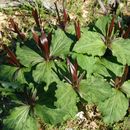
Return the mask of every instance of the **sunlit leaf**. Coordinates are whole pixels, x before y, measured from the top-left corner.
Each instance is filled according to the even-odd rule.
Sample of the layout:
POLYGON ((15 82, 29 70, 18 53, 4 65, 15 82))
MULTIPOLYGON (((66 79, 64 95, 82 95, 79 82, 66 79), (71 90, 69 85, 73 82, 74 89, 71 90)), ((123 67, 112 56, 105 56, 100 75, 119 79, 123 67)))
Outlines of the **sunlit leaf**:
POLYGON ((104 55, 105 51, 106 51, 106 47, 99 34, 95 32, 88 31, 82 34, 80 39, 79 39, 74 47, 73 51, 77 52, 78 53, 87 54, 95 56, 100 56, 104 55))
POLYGON ((81 81, 79 89, 79 93, 83 99, 89 102, 90 103, 95 103, 97 104, 101 102, 102 101, 103 101, 108 98, 111 97, 111 93, 112 91, 111 87, 105 80, 97 78, 92 78, 85 80, 81 81))
POLYGON ((125 93, 129 99, 130 97, 130 80, 129 80, 125 82, 124 83, 121 87, 121 91, 125 93))
POLYGON ((50 55, 53 56, 58 56, 65 55, 69 53, 70 47, 73 41, 68 37, 67 36, 65 33, 65 32, 60 29, 56 30, 54 34, 52 36, 52 40, 50 50, 50 55))
POLYGON ((42 57, 34 51, 29 48, 25 46, 21 47, 17 46, 17 52, 16 50, 17 57, 23 65, 27 67, 32 66, 40 62, 44 61, 43 57, 42 57))
POLYGON ((129 102, 129 101, 123 93, 118 90, 114 89, 113 88, 112 96, 105 100, 104 102, 100 103, 99 108, 99 109, 102 114, 104 122, 108 124, 114 124, 112 123, 117 122, 121 120, 122 120, 125 115, 128 108, 129 102))
POLYGON ((4 130, 36 130, 38 129, 37 120, 36 122, 35 118, 31 117, 29 114, 30 106, 24 105, 26 106, 23 106, 17 107, 12 110, 10 114, 4 121, 4 130))
POLYGON ((75 116, 75 114, 76 114, 78 110, 77 111, 77 107, 76 105, 78 101, 78 98, 76 93, 72 87, 72 86, 67 83, 58 82, 60 83, 57 85, 56 95, 55 95, 57 99, 57 102, 56 100, 55 105, 57 108, 64 109, 66 113, 66 118, 75 116))
POLYGON ((130 54, 130 50, 129 52, 130 48, 130 43, 129 45, 130 41, 129 39, 125 39, 119 38, 117 40, 113 41, 112 46, 111 44, 112 54, 117 57, 118 62, 122 63, 124 65, 128 64, 129 66, 130 64, 130 58, 129 60, 130 54))

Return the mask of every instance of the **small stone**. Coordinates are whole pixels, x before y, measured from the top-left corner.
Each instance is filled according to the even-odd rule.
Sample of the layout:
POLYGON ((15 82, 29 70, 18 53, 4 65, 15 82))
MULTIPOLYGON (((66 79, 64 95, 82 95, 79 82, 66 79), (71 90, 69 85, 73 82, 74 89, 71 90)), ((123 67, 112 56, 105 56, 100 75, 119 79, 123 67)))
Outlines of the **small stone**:
POLYGON ((75 130, 72 128, 67 128, 64 130, 75 130))

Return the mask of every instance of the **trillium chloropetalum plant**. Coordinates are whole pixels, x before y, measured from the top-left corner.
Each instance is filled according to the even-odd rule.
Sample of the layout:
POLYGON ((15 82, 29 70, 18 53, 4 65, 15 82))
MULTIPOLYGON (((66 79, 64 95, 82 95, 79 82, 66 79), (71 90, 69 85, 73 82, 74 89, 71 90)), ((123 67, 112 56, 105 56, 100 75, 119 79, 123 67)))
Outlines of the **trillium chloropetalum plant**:
POLYGON ((59 26, 53 28, 51 32, 48 32, 41 27, 41 20, 35 8, 32 12, 32 14, 38 27, 29 31, 29 35, 25 35, 18 27, 18 25, 12 18, 10 22, 14 32, 18 34, 18 39, 15 46, 9 47, 3 43, 1 43, 0 60, 0 96, 4 101, 1 106, 1 118, 4 130, 38 130, 39 128, 43 128, 46 123, 49 124, 55 125, 65 121, 70 118, 74 118, 80 108, 79 109, 78 103, 84 104, 96 104, 99 110, 105 123, 112 124, 121 120, 125 117, 129 107, 130 87, 130 83, 128 75, 129 71, 128 69, 130 64, 130 48, 128 36, 128 29, 125 33, 119 26, 117 17, 105 16, 97 20, 93 26, 89 27, 80 27, 79 21, 76 21, 74 26, 69 25, 66 11, 64 8, 63 22, 61 27, 61 18, 58 12, 58 16, 59 26))

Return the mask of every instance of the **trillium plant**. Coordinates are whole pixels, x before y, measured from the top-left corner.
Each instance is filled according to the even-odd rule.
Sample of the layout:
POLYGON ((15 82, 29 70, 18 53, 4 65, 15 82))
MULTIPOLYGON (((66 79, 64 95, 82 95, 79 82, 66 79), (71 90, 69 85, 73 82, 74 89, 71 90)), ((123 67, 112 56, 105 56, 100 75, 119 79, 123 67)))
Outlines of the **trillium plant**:
POLYGON ((58 26, 47 30, 42 27, 42 21, 36 9, 32 9, 32 15, 36 23, 35 27, 28 31, 28 35, 22 32, 17 23, 12 19, 10 19, 10 30, 17 34, 16 43, 9 46, 2 42, 0 44, 0 99, 1 97, 0 106, 0 117, 3 130, 41 130, 47 124, 56 125, 74 117, 80 110, 79 104, 95 104, 101 114, 104 123, 111 125, 119 121, 123 120, 123 118, 129 115, 130 82, 129 78, 130 52, 129 28, 124 23, 122 19, 114 15, 103 16, 96 20, 91 26, 83 27, 80 26, 80 21, 75 19, 75 23, 69 22, 69 17, 64 7, 63 10, 63 17, 61 17, 56 4, 55 4, 58 17, 58 26))

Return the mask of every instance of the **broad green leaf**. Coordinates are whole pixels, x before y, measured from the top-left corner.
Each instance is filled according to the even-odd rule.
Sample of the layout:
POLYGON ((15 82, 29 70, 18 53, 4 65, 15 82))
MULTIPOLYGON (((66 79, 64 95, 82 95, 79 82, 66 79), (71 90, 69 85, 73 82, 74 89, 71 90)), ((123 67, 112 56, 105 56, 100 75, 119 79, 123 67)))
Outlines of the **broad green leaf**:
POLYGON ((0 66, 0 80, 7 81, 16 82, 23 83, 27 83, 26 79, 25 78, 24 73, 30 71, 30 69, 28 68, 23 68, 15 67, 7 65, 4 65, 0 66))
POLYGON ((128 64, 129 66, 130 64, 130 43, 129 45, 130 41, 129 39, 125 39, 119 38, 120 39, 116 39, 115 42, 114 40, 111 46, 112 51, 113 55, 117 57, 118 62, 122 63, 124 65, 128 64))
POLYGON ((24 130, 38 130, 40 126, 38 123, 38 119, 34 118, 35 117, 28 116, 26 123, 26 126, 24 130))
POLYGON ((125 93, 129 99, 130 97, 130 80, 129 80, 125 82, 124 83, 121 87, 121 91, 125 93))
POLYGON ((52 37, 52 39, 50 49, 50 55, 53 56, 57 56, 64 55, 69 53, 70 47, 73 41, 68 37, 67 36, 64 31, 63 31, 60 29, 59 29, 55 31, 52 37))
POLYGON ((52 61, 53 62, 49 62, 43 61, 45 62, 40 63, 37 65, 35 70, 33 70, 33 75, 34 81, 38 82, 36 83, 44 82, 48 85, 47 86, 51 83, 55 81, 57 81, 57 79, 58 79, 56 74, 53 70, 53 68, 55 68, 54 62, 52 61))
POLYGON ((13 96, 14 95, 14 91, 13 90, 9 88, 5 88, 1 86, 0 87, 0 92, 1 96, 5 96, 3 97, 9 96, 13 96))
POLYGON ((13 82, 7 81, 1 81, 0 79, 0 84, 4 87, 9 88, 10 87, 14 89, 18 88, 20 85, 21 84, 13 82))
POLYGON ((89 56, 80 54, 77 54, 76 58, 77 56, 78 65, 83 69, 87 71, 87 76, 88 76, 94 73, 95 74, 102 75, 106 77, 111 77, 111 76, 108 71, 106 67, 105 66, 100 63, 102 63, 98 57, 89 56))
POLYGON ((35 113, 37 116, 39 118, 44 122, 46 123, 55 125, 64 121, 64 119, 63 119, 66 114, 66 112, 60 109, 56 109, 45 107, 47 106, 36 105, 34 109, 35 111, 35 113))
POLYGON ((14 74, 14 79, 17 83, 18 82, 22 84, 27 83, 26 79, 25 78, 25 73, 31 70, 29 69, 31 68, 20 68, 22 69, 17 69, 17 70, 14 74))
MULTIPOLYGON (((110 71, 116 75, 121 76, 123 72, 123 65, 121 65, 113 61, 108 60, 104 58, 101 58, 90 56, 80 54, 76 54, 77 59, 78 63, 79 66, 83 69, 87 71, 87 75, 89 75, 93 73, 96 74, 94 73, 102 75, 106 77, 110 77, 112 76, 110 72, 110 71)), ((111 58, 112 60, 112 57, 111 58)))
POLYGON ((24 105, 26 106, 23 106, 17 107, 12 110, 10 114, 4 121, 4 130, 36 130, 38 129, 36 121, 31 117, 29 116, 30 106, 24 105))
POLYGON ((75 36, 75 26, 73 24, 71 25, 66 26, 66 32, 75 36))
POLYGON ((111 96, 111 94, 112 90, 110 85, 103 79, 96 78, 92 77, 92 78, 86 80, 82 80, 80 84, 79 93, 84 100, 88 101, 88 103, 96 103, 96 104, 101 102, 105 100, 106 99, 111 96))
POLYGON ((85 54, 86 53, 90 55, 97 56, 95 55, 100 56, 104 55, 105 51, 106 51, 106 47, 101 38, 100 34, 96 33, 97 32, 85 31, 85 34, 83 31, 83 35, 82 33, 81 37, 77 42, 74 47, 73 51, 78 52, 76 53, 81 53, 85 54))
POLYGON ((16 71, 18 68, 16 67, 11 66, 7 65, 1 65, 0 68, 0 80, 2 80, 6 81, 4 80, 8 81, 12 81, 13 80, 13 76, 16 71))
POLYGON ((95 26, 96 26, 95 29, 96 31, 104 35, 105 36, 106 36, 106 32, 108 25, 109 24, 111 19, 110 18, 109 16, 105 16, 101 17, 96 21, 95 26))
POLYGON ((19 47, 19 46, 18 44, 16 51, 17 58, 19 59, 21 64, 27 67, 29 67, 31 64, 32 66, 40 62, 44 61, 43 57, 42 57, 37 53, 31 49, 26 46, 19 47))
MULTIPOLYGON (((112 58, 114 57, 110 57, 110 59, 107 59, 103 58, 99 60, 97 64, 101 64, 103 67, 107 69, 107 71, 111 71, 113 73, 117 76, 122 76, 124 70, 124 66, 122 65, 121 65, 115 61, 116 60, 112 58)), ((98 70, 100 69, 99 67, 98 70)))
POLYGON ((94 71, 94 69, 97 59, 96 57, 90 56, 79 54, 77 54, 76 57, 77 57, 78 65, 83 69, 87 71, 87 74, 92 74, 94 71))
POLYGON ((121 76, 122 76, 124 70, 124 66, 119 64, 120 63, 115 63, 117 62, 113 60, 113 57, 109 57, 112 59, 108 59, 102 58, 101 59, 99 58, 98 57, 94 67, 94 73, 96 73, 106 77, 121 76))
POLYGON ((1 81, 0 82, 0 93, 1 95, 7 97, 5 96, 10 96, 11 98, 16 96, 15 93, 15 89, 19 87, 19 84, 15 83, 15 82, 1 81))
POLYGON ((75 114, 76 114, 78 110, 77 111, 77 107, 76 105, 78 101, 78 98, 76 93, 72 87, 72 86, 67 83, 64 83, 60 82, 57 86, 56 95, 55 95, 57 99, 56 103, 55 101, 55 106, 58 108, 64 109, 65 110, 67 114, 66 113, 66 118, 68 117, 75 116, 75 114))
POLYGON ((104 122, 108 124, 113 124, 111 123, 117 122, 121 120, 122 120, 125 115, 129 105, 129 101, 126 97, 121 91, 114 89, 113 88, 112 96, 108 98, 98 106, 100 111, 102 114, 104 122))

